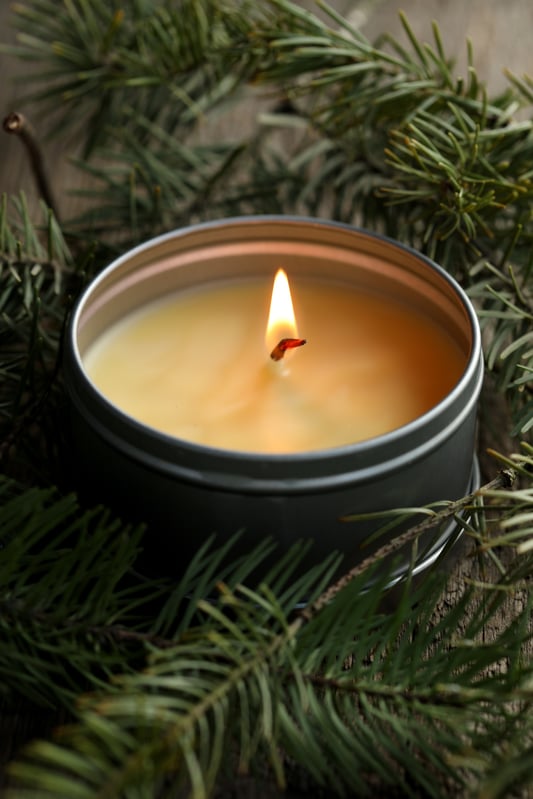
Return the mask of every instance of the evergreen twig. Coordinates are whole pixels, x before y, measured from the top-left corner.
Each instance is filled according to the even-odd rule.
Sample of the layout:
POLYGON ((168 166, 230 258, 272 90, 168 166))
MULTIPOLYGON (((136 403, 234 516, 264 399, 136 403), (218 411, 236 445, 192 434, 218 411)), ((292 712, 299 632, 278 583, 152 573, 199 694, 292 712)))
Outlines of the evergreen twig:
MULTIPOLYGON (((510 489, 515 481, 515 474, 511 469, 501 470, 493 480, 466 496, 456 501, 444 503, 445 507, 438 511, 432 511, 430 517, 410 526, 405 532, 399 534, 383 545, 375 552, 364 559, 330 586, 313 604, 309 604, 301 613, 304 618, 309 619, 324 606, 329 603, 336 594, 344 588, 356 577, 362 574, 377 562, 390 557, 408 544, 415 542, 423 532, 439 526, 453 518, 457 519, 461 512, 470 509, 488 493, 500 488, 510 489)), ((356 515, 345 517, 345 521, 353 521, 363 517, 356 515)), ((393 513, 394 517, 401 519, 402 513, 401 509, 396 509, 393 513)), ((372 514, 377 517, 382 514, 372 514)), ((413 516, 417 511, 412 511, 413 516)))

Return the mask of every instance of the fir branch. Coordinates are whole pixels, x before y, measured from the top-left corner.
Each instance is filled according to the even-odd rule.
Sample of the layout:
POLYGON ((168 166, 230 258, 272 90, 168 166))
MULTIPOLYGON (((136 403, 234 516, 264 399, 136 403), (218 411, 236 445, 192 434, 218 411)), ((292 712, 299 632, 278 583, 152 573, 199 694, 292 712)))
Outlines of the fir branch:
MULTIPOLYGON (((496 389, 509 397, 511 419, 513 423, 511 435, 530 440, 533 423, 533 400, 530 376, 533 365, 533 352, 531 332, 533 317, 533 296, 531 292, 530 279, 533 262, 530 254, 528 260, 515 266, 506 260, 503 267, 498 267, 485 260, 475 272, 475 281, 469 291, 478 307, 478 315, 482 328, 485 332, 485 357, 488 370, 496 377, 496 389)), ((522 234, 517 230, 516 237, 522 234)))
MULTIPOLYGON (((170 580, 151 580, 136 570, 142 549, 142 527, 133 529, 102 508, 84 509, 73 495, 61 496, 53 489, 26 488, 0 477, 0 624, 3 642, 0 660, 4 696, 24 696, 39 704, 70 705, 79 690, 104 683, 121 663, 131 662, 133 669, 140 667, 148 650, 170 648, 204 615, 197 608, 216 593, 216 586, 223 578, 230 588, 246 580, 273 550, 273 542, 265 541, 242 557, 231 556, 238 535, 216 548, 211 538, 199 550, 175 586, 170 580)), ((334 557, 310 572, 305 581, 295 580, 279 602, 292 608, 305 595, 311 596, 319 592, 338 562, 334 557)), ((275 587, 281 570, 285 582, 306 553, 306 547, 300 544, 284 555, 266 576, 275 587)))
POLYGON ((253 4, 222 5, 216 0, 185 0, 176 8, 155 0, 131 3, 127 10, 99 0, 90 7, 84 2, 61 2, 60 6, 50 0, 35 0, 29 4, 19 3, 15 8, 14 25, 20 29, 17 46, 5 49, 20 58, 41 64, 41 69, 33 71, 32 81, 45 86, 26 97, 25 102, 43 103, 59 117, 58 125, 83 128, 87 156, 98 142, 105 144, 107 133, 123 123, 122 110, 132 104, 139 112, 169 132, 191 124, 208 109, 232 93, 239 82, 242 68, 231 45, 230 33, 242 26, 242 21, 253 8, 253 4), (227 70, 228 59, 233 67, 227 70))
POLYGON ((101 240, 110 239, 115 250, 122 249, 171 228, 216 214, 217 199, 226 186, 228 172, 234 169, 243 149, 239 144, 221 144, 194 146, 183 143, 146 119, 141 119, 135 114, 136 130, 145 129, 146 135, 141 142, 135 133, 127 129, 122 130, 114 136, 116 148, 100 152, 101 166, 94 167, 84 162, 78 162, 79 167, 91 173, 97 182, 94 188, 85 192, 85 196, 90 199, 89 209, 76 219, 70 220, 71 229, 77 231, 79 236, 95 235, 101 240))
MULTIPOLYGON (((2 478, 0 485, 0 528, 1 532, 0 613, 2 636, 0 667, 3 697, 22 695, 41 705, 71 704, 82 686, 99 685, 125 661, 126 643, 135 643, 133 639, 118 646, 109 630, 103 631, 102 624, 112 628, 131 619, 155 589, 147 583, 134 588, 125 581, 139 548, 140 529, 134 530, 123 527, 103 509, 83 513, 73 496, 59 497, 54 490, 30 489, 22 492, 15 484, 2 478)), ((129 657, 139 657, 139 646, 129 648, 129 657)))
MULTIPOLYGON (((486 495, 494 496, 491 492, 499 488, 510 489, 515 481, 515 474, 511 469, 501 470, 496 478, 468 495, 456 501, 440 503, 445 507, 439 511, 428 508, 429 518, 412 525, 404 532, 399 534, 361 562, 332 585, 328 589, 314 604, 309 604, 302 613, 303 617, 310 618, 324 606, 330 602, 333 597, 356 577, 363 573, 378 561, 388 558, 402 548, 416 541, 422 533, 429 529, 433 529, 454 518, 460 523, 459 517, 461 512, 474 510, 478 501, 486 495)), ((410 509, 406 512, 402 509, 396 509, 391 512, 379 512, 374 514, 356 515, 346 516, 343 520, 347 522, 365 518, 391 515, 395 518, 395 523, 400 524, 405 521, 406 516, 415 516, 421 509, 410 509)), ((383 531, 378 529, 374 537, 379 537, 383 531)), ((387 525, 386 530, 390 531, 392 525, 387 525)))
MULTIPOLYGON (((219 582, 219 601, 207 600, 226 550, 209 554, 206 546, 193 563, 184 584, 193 587, 207 563, 209 576, 193 598, 194 613, 174 644, 143 633, 142 627, 122 627, 116 609, 104 627, 94 626, 92 592, 99 598, 97 608, 110 617, 93 569, 82 568, 90 583, 90 595, 77 583, 71 587, 84 604, 65 597, 65 608, 83 633, 119 648, 122 658, 132 645, 150 645, 148 668, 119 676, 104 689, 97 674, 90 676, 99 693, 84 698, 76 725, 62 730, 56 744, 34 744, 13 768, 15 796, 30 796, 33 785, 49 796, 93 796, 100 790, 111 796, 127 795, 133 786, 149 795, 170 796, 183 789, 190 796, 209 796, 214 788, 224 759, 230 757, 242 773, 268 758, 280 784, 284 784, 287 755, 309 771, 312 779, 337 791, 366 792, 372 783, 407 790, 410 785, 440 797, 442 779, 458 787, 476 775, 478 780, 491 769, 490 754, 499 744, 502 728, 511 736, 520 728, 527 741, 527 722, 521 704, 531 702, 531 666, 521 655, 531 635, 529 604, 489 643, 481 635, 507 594, 491 586, 474 586, 436 622, 432 614, 443 583, 437 572, 417 589, 408 581, 394 611, 384 616, 379 607, 390 572, 377 572, 383 552, 333 589, 325 589, 323 568, 302 578, 297 588, 290 588, 295 552, 288 553, 256 590, 238 583, 232 574, 233 587, 219 582), (308 611, 296 612, 303 591, 309 598, 308 611), (469 749, 488 753, 484 762, 466 755, 469 749), (490 669, 504 658, 513 666, 505 671, 490 669), (86 759, 82 772, 75 765, 82 756, 86 759), (85 631, 77 616, 90 623, 85 631)), ((477 494, 501 501, 505 507, 532 499, 510 489, 504 474, 477 494)), ((49 563, 58 561, 48 546, 36 565, 25 542, 17 542, 17 551, 31 563, 36 575, 44 569, 46 585, 65 586, 64 578, 48 573, 49 563)), ((521 563, 502 573, 501 587, 516 587, 532 571, 521 563)), ((37 515, 40 527, 26 526, 38 545, 47 516, 37 515)), ((137 608, 138 594, 125 591, 128 615, 137 608)), ((44 593, 58 621, 64 613, 54 597, 44 593)), ((85 539, 75 556, 91 559, 85 539)), ((107 586, 105 596, 121 603, 121 595, 107 586)), ((91 663, 92 651, 77 654, 84 666, 91 663)), ((62 546, 66 533, 52 536, 53 546, 62 546)), ((451 507, 441 510, 440 521, 450 518, 451 507)), ((42 580, 35 580, 37 596, 44 590, 42 580)), ((19 530, 17 513, 7 513, 19 530)), ((56 570, 70 568, 65 557, 56 570)), ((97 538, 90 552, 102 550, 97 538)), ((52 639, 45 635, 48 658, 52 639)), ((510 544, 513 536, 492 545, 510 544)), ((508 775, 505 787, 516 781, 508 775)), ((179 597, 189 589, 179 586, 179 597)), ((119 558, 127 570, 127 558, 119 558)))
MULTIPOLYGON (((258 9, 245 4, 231 9, 205 1, 184 4, 181 13, 197 21, 189 26, 154 2, 150 21, 141 25, 135 11, 119 25, 111 61, 118 74, 111 81, 99 69, 75 73, 78 81, 93 80, 77 99, 99 94, 95 113, 110 115, 108 127, 97 117, 102 142, 118 130, 128 131, 129 141, 122 141, 116 160, 130 163, 125 173, 141 178, 142 188, 134 192, 135 211, 147 200, 149 219, 172 208, 173 191, 161 200, 158 193, 163 175, 158 165, 138 165, 139 149, 152 146, 146 137, 158 130, 175 139, 190 135, 194 123, 220 99, 229 97, 253 78, 254 86, 266 86, 291 103, 292 110, 308 125, 309 137, 300 144, 293 163, 306 164, 306 173, 277 169, 269 177, 292 209, 318 213, 332 205, 335 218, 359 221, 417 246, 463 278, 480 252, 507 248, 519 223, 524 227, 514 252, 526 253, 531 234, 528 211, 531 201, 532 142, 531 121, 513 122, 512 115, 523 100, 523 92, 507 92, 490 102, 476 78, 471 52, 469 56, 469 81, 453 80, 438 29, 434 28, 435 48, 419 45, 403 17, 412 53, 389 39, 386 47, 374 46, 323 4, 338 26, 337 30, 287 0, 270 0, 258 9), (190 64, 194 64, 191 90, 184 89, 190 64), (197 40, 184 40, 184 30, 196 31, 197 40), (189 99, 183 104, 175 92, 185 91, 189 99), (214 21, 208 33, 204 22, 211 14, 214 21), (163 54, 156 63, 149 55, 153 51, 163 54), (212 95, 208 75, 216 76, 212 95)), ((93 25, 83 21, 83 12, 72 26, 73 5, 50 24, 45 14, 18 9, 25 23, 35 27, 35 39, 26 56, 55 59, 47 50, 46 39, 53 41, 48 25, 60 26, 63 38, 78 35, 86 24, 85 39, 97 36, 93 25)), ((117 209, 131 207, 132 194, 126 180, 112 189, 117 209)), ((225 215, 235 209, 237 195, 234 191, 229 202, 219 205, 209 196, 210 208, 225 215)), ((263 189, 240 185, 242 194, 266 198, 263 189)), ((176 164, 171 172, 186 185, 188 172, 176 164)), ((70 69, 67 46, 60 50, 62 70, 70 69)), ((91 44, 92 57, 109 57, 91 44)), ((206 214, 200 195, 194 211, 206 214)), ((117 229, 124 225, 124 214, 114 219, 117 229)), ((268 212, 266 201, 251 210, 268 212)))
POLYGON ((333 207, 335 218, 364 223, 417 246, 463 278, 471 262, 488 249, 507 248, 508 241, 515 240, 516 224, 523 225, 520 241, 521 253, 528 253, 531 233, 528 211, 531 202, 532 122, 513 123, 509 116, 516 107, 515 97, 504 95, 489 104, 481 88, 465 96, 462 83, 449 87, 449 69, 442 56, 442 44, 435 29, 438 50, 421 64, 403 51, 400 59, 370 45, 362 36, 333 31, 314 17, 281 0, 270 5, 288 16, 287 32, 253 29, 254 49, 261 41, 265 56, 255 80, 271 84, 289 98, 293 108, 309 124, 310 142, 295 154, 294 163, 307 168, 307 174, 298 176, 305 187, 297 199, 312 213, 333 207), (400 154, 392 155, 404 140, 410 143, 400 154), (398 203, 405 205, 405 214, 399 213, 398 203), (277 54, 271 70, 272 52, 277 54))
POLYGON ((356 579, 305 625, 301 614, 291 621, 266 586, 257 590, 223 588, 220 601, 201 605, 208 622, 192 632, 194 637, 170 650, 155 652, 146 671, 119 679, 119 691, 86 697, 76 726, 62 730, 55 744, 34 744, 13 768, 13 795, 30 797, 33 784, 49 796, 82 796, 125 796, 135 785, 140 795, 161 796, 185 795, 199 797, 210 796, 225 758, 238 763, 242 774, 259 758, 267 757, 282 786, 285 781, 281 750, 309 770, 313 780, 333 788, 366 794, 371 784, 440 796, 439 779, 452 780, 456 789, 476 773, 486 773, 498 731, 505 727, 507 733, 526 720, 521 710, 510 711, 509 701, 531 701, 530 668, 517 666, 526 635, 522 618, 508 626, 491 645, 473 641, 493 610, 480 603, 462 634, 457 625, 475 596, 470 591, 435 628, 430 612, 441 588, 440 583, 418 594, 405 595, 395 612, 385 617, 378 611, 379 591, 361 593, 369 574, 356 579), (516 667, 487 676, 487 668, 506 656, 516 667), (472 762, 468 750, 488 753, 484 763, 472 762), (75 766, 83 755, 84 769, 75 766))
POLYGON ((57 462, 52 454, 56 449, 58 434, 55 424, 54 395, 59 366, 59 348, 69 304, 65 293, 71 288, 71 255, 52 212, 43 206, 44 225, 38 228, 30 218, 25 198, 22 194, 9 204, 4 196, 0 209, 0 343, 3 360, 0 364, 0 458, 5 473, 23 479, 39 471, 45 462, 51 469, 57 462), (46 449, 37 460, 36 453, 42 446, 46 449), (38 422, 42 427, 41 433, 36 432, 38 422), (49 433, 46 437, 42 434, 47 428, 49 433))

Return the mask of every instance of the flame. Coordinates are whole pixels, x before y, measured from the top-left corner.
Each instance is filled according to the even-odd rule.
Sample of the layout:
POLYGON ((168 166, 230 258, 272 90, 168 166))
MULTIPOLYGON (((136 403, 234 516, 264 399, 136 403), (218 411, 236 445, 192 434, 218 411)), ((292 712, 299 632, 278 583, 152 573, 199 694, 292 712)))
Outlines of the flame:
POLYGON ((273 284, 272 295, 265 339, 267 348, 269 352, 278 344, 281 339, 287 337, 294 338, 298 337, 297 327, 287 275, 283 269, 278 269, 273 284))

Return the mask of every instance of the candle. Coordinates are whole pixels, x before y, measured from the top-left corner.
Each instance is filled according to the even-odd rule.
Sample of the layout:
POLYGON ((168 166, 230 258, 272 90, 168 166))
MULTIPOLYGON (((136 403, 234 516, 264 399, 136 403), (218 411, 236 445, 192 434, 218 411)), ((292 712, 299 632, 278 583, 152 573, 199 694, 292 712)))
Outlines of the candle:
MULTIPOLYGON (((151 240, 122 255, 96 277, 81 296, 71 318, 65 344, 65 383, 70 400, 70 420, 80 484, 89 487, 93 499, 115 508, 122 517, 147 524, 144 553, 155 569, 176 575, 214 531, 220 544, 245 530, 238 546, 243 555, 268 535, 283 551, 305 537, 314 545, 300 568, 319 562, 334 550, 344 553, 343 569, 354 565, 369 553, 368 539, 381 523, 373 517, 347 525, 342 519, 348 515, 461 497, 480 482, 474 454, 477 400, 483 377, 480 331, 473 307, 460 287, 433 262, 394 241, 349 226, 317 220, 277 216, 235 218, 189 227, 151 240), (273 279, 283 267, 291 287, 273 291, 273 279), (302 338, 306 345, 279 349, 280 341, 302 338)), ((427 569, 459 535, 454 523, 421 536, 415 565, 409 552, 396 566, 392 582, 427 569)))
POLYGON ((285 273, 279 272, 268 312, 272 278, 217 282, 188 289, 150 303, 115 323, 93 342, 84 357, 85 368, 94 385, 117 407, 142 423, 167 434, 211 447, 258 453, 294 453, 344 446, 379 436, 411 422, 438 404, 458 381, 465 367, 465 357, 455 338, 425 310, 390 293, 367 290, 333 281, 300 278, 293 280, 295 314, 285 273), (298 337, 298 329, 305 334, 307 346, 289 350, 276 362, 268 355, 283 337, 298 337))

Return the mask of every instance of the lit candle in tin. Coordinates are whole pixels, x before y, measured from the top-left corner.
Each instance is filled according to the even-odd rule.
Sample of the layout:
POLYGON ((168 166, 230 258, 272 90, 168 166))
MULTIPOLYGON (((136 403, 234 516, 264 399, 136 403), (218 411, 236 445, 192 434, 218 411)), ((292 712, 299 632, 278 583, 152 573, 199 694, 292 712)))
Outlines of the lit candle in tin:
POLYGON ((216 448, 259 453, 294 453, 337 447, 376 437, 407 424, 431 409, 455 386, 464 368, 465 355, 454 338, 422 309, 387 294, 314 279, 295 281, 296 318, 286 276, 281 270, 275 281, 265 335, 269 290, 263 279, 220 282, 194 287, 150 303, 115 323, 91 345, 84 358, 87 373, 100 391, 121 410, 150 427, 179 438, 216 448), (305 343, 298 338, 297 320, 309 343, 304 348, 277 352, 280 342, 305 343))
MULTIPOLYGON (((97 502, 105 501, 125 518, 146 523, 145 544, 162 573, 177 575, 214 532, 222 544, 243 530, 237 549, 243 556, 268 536, 285 552, 304 538, 313 540, 312 550, 300 570, 338 551, 344 554, 343 569, 352 567, 368 554, 368 539, 381 523, 372 517, 351 524, 341 521, 347 516, 403 506, 418 506, 463 496, 480 483, 474 454, 477 401, 484 374, 479 325, 469 298, 441 268, 417 252, 391 240, 339 223, 278 216, 221 220, 170 232, 124 253, 93 279, 72 314, 66 339, 64 370, 80 484, 90 485, 97 502), (297 328, 275 328, 265 337, 272 283, 279 266, 289 274, 297 328), (278 362, 270 356, 281 339, 306 336, 306 346, 287 350, 278 362)), ((458 537, 455 523, 440 532, 429 531, 420 538, 414 568, 411 551, 395 568, 394 580, 427 570, 458 537)))

